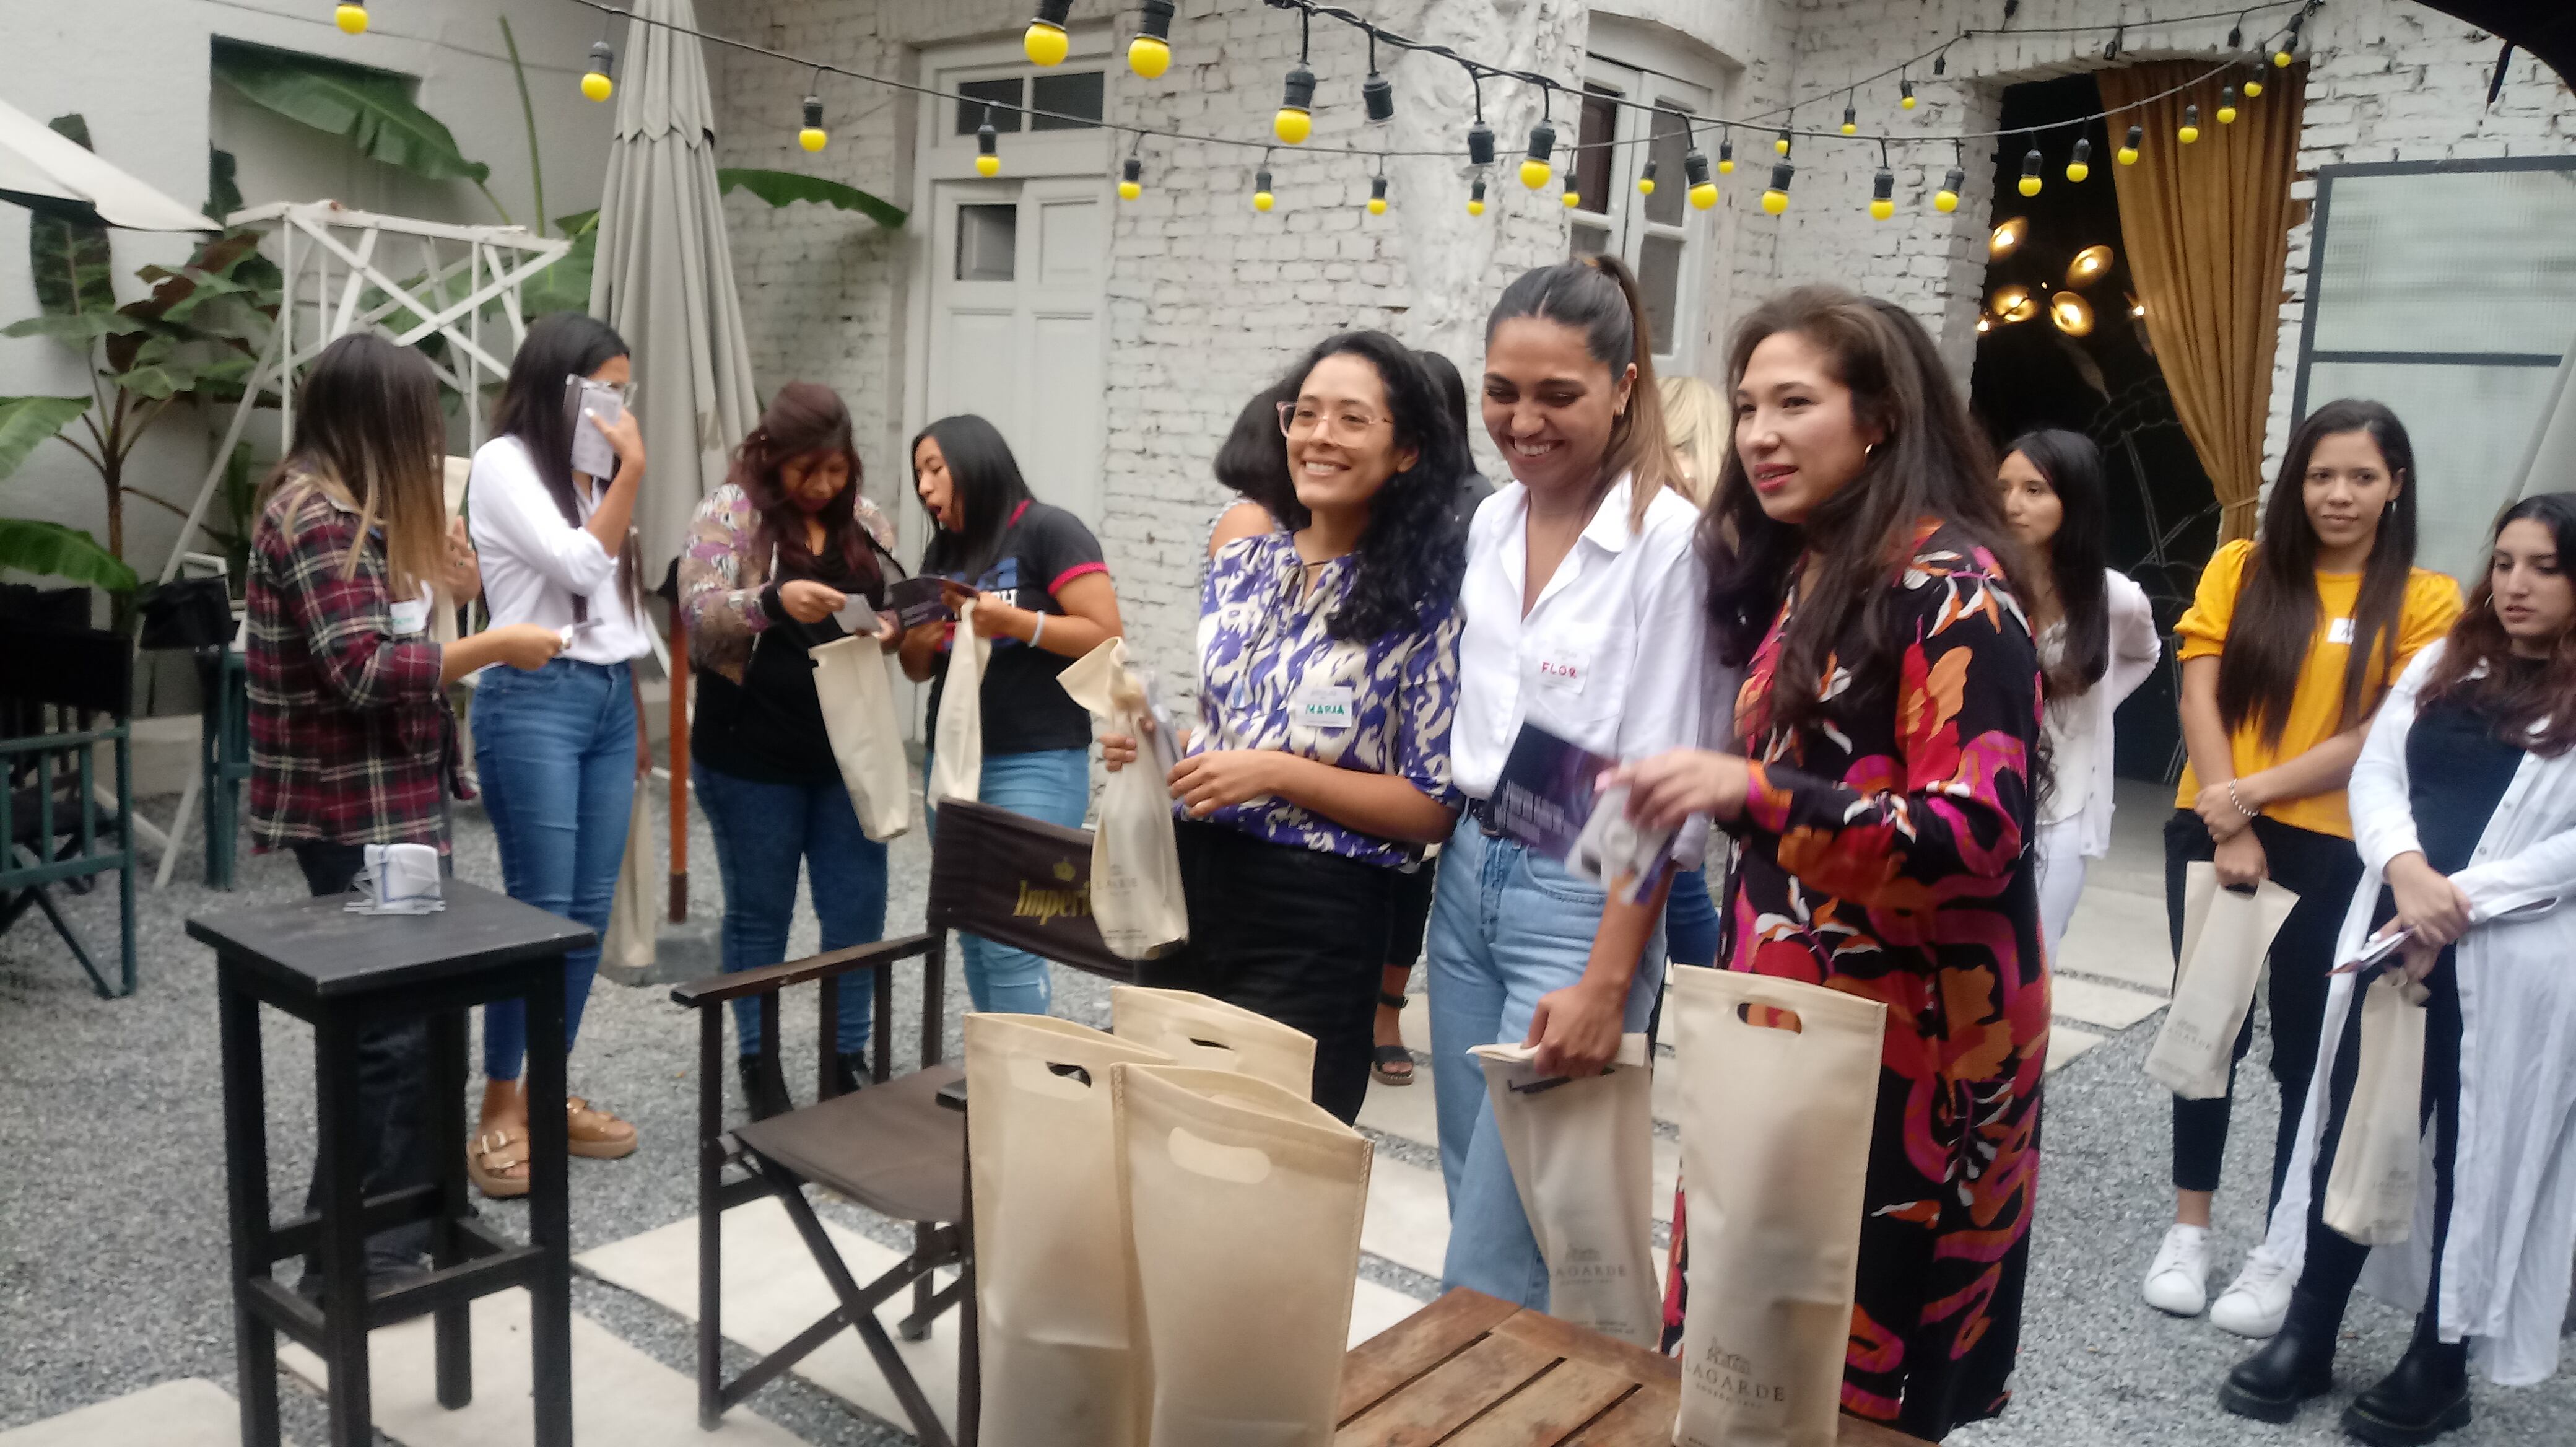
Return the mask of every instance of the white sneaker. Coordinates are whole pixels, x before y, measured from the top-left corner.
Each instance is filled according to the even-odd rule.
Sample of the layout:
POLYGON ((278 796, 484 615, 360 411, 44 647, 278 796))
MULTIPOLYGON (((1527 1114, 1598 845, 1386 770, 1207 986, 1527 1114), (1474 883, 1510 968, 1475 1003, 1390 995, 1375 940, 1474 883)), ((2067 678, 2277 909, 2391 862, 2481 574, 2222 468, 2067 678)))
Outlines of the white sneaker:
POLYGON ((2295 1284, 2294 1274, 2259 1250, 2250 1255, 2240 1273, 2211 1307, 2210 1318, 2214 1325, 2241 1336, 2258 1339, 2271 1337, 2281 1329, 2295 1284))
POLYGON ((2145 1280, 2143 1294, 2147 1303, 2159 1310, 2182 1317, 2198 1316, 2207 1305, 2206 1279, 2208 1272, 2208 1228, 2176 1223, 2166 1233, 2145 1280))

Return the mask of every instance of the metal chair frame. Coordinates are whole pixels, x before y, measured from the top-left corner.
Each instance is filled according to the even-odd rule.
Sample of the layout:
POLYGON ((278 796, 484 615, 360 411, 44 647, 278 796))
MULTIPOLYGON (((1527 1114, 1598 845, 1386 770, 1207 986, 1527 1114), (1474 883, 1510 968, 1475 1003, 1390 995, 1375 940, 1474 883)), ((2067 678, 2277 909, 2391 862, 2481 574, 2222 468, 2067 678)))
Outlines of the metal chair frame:
POLYGON ((8 630, 0 652, 0 731, 14 735, 0 738, 0 933, 32 908, 44 914, 102 998, 128 996, 137 988, 134 829, 131 780, 130 647, 119 635, 96 630, 25 625, 8 630), (49 894, 54 886, 112 871, 119 873, 119 967, 115 984, 102 972, 86 943, 49 894), (110 683, 98 690, 79 688, 78 669, 61 666, 82 651, 116 657, 110 683), (113 747, 115 815, 102 830, 94 753, 101 743, 113 747), (32 777, 38 818, 30 841, 20 842, 17 794, 21 777, 32 777))

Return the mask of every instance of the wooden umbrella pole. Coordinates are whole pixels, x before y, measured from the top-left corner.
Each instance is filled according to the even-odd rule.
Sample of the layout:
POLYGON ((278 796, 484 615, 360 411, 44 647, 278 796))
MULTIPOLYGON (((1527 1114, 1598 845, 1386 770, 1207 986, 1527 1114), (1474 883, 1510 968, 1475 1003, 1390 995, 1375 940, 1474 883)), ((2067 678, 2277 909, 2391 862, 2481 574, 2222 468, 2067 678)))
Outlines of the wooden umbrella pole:
POLYGON ((668 920, 676 925, 688 921, 687 819, 688 805, 688 710, 689 668, 685 621, 676 602, 670 611, 669 723, 670 827, 668 920))

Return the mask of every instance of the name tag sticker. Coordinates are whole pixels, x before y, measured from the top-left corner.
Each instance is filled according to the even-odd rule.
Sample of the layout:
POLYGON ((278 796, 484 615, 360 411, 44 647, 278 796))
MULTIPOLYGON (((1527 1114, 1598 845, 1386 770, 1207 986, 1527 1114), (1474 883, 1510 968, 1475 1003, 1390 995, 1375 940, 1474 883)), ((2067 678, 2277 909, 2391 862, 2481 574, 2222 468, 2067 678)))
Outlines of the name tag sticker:
POLYGON ((1353 688, 1347 686, 1310 686, 1299 691, 1294 698, 1294 721, 1309 727, 1329 731, 1347 730, 1355 725, 1353 688))
POLYGON ((1578 693, 1582 691, 1592 667, 1592 655, 1589 649, 1558 646, 1541 653, 1537 663, 1537 679, 1542 686, 1566 692, 1578 693))
POLYGON ((2348 646, 2354 642, 2354 620, 2348 616, 2330 620, 2327 636, 2327 643, 2348 646))
POLYGON ((427 629, 430 616, 430 602, 426 597, 405 601, 395 601, 390 604, 391 623, 395 635, 407 635, 421 633, 427 629))

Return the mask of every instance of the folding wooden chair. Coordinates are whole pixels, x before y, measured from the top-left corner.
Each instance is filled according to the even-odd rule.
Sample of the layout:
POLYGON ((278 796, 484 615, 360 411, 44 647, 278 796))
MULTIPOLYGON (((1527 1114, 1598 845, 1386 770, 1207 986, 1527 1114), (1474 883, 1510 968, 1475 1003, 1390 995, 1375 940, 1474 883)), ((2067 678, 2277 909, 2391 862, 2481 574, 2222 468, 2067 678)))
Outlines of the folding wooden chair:
POLYGON ((23 622, 0 629, 0 931, 33 907, 45 916, 103 997, 131 994, 136 986, 134 871, 129 723, 133 648, 123 635, 99 630, 23 622), (87 889, 96 875, 113 870, 119 873, 119 968, 113 985, 51 895, 56 886, 87 889), (102 817, 94 762, 96 747, 105 744, 113 753, 115 812, 102 817))
POLYGON ((977 803, 951 801, 938 809, 926 932, 677 986, 671 999, 700 1011, 699 1376, 701 1426, 713 1430, 724 1413, 846 1328, 856 1331, 896 1395, 923 1447, 974 1443, 978 1395, 962 1069, 943 1062, 947 933, 962 929, 1120 982, 1134 982, 1135 966, 1104 945, 1088 904, 1092 836, 977 803), (721 1377, 721 1212, 771 1194, 781 1199, 840 1305, 729 1383, 721 1377), (817 1104, 728 1131, 723 1125, 724 1007, 734 999, 757 999, 765 1054, 775 1063, 781 989, 810 982, 820 986, 817 1104), (809 1182, 915 1228, 914 1251, 874 1281, 860 1284, 832 1245, 803 1190, 809 1182), (952 1439, 874 1313, 908 1287, 913 1310, 897 1327, 904 1340, 926 1340, 937 1316, 961 1307, 958 1434, 952 1439), (836 1095, 838 994, 844 975, 870 970, 875 1006, 870 1089, 836 1095), (911 957, 923 961, 918 1069, 893 1077, 890 1044, 894 966, 911 957), (932 1272, 954 1266, 960 1275, 937 1289, 932 1272))

